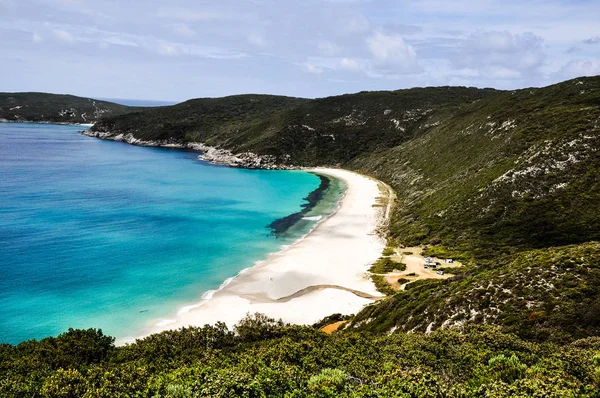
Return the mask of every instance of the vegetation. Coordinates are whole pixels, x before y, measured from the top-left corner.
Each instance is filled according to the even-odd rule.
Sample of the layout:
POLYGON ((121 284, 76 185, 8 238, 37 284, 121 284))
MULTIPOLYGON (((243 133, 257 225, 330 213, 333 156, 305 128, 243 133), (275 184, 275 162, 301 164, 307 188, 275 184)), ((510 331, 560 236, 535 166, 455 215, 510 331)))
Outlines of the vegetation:
POLYGON ((385 279, 383 275, 374 274, 370 276, 373 282, 377 291, 388 296, 393 295, 397 292, 392 287, 385 279))
POLYGON ((465 269, 453 278, 442 280, 424 280, 407 284, 407 290, 377 305, 367 307, 353 319, 352 326, 369 332, 384 333, 391 330, 420 331, 434 330, 444 326, 475 324, 490 324, 502 326, 523 338, 538 341, 570 342, 574 339, 600 335, 600 242, 592 242, 584 244, 528 251, 503 256, 465 269))
POLYGON ((31 396, 54 397, 314 397, 470 397, 539 396, 566 397, 581 396, 598 397, 600 389, 600 339, 596 337, 579 340, 569 344, 537 343, 527 341, 494 327, 473 327, 460 330, 440 330, 430 334, 410 334, 374 335, 350 332, 327 335, 315 328, 285 325, 265 317, 248 317, 236 327, 237 335, 222 324, 160 333, 123 347, 116 347, 100 331, 70 331, 55 338, 26 342, 16 346, 0 345, 0 395, 4 397, 31 396))
POLYGON ((369 272, 377 274, 383 274, 395 271, 402 271, 406 270, 406 264, 399 262, 393 260, 388 257, 381 257, 370 267, 369 272))
POLYGON ((168 107, 155 108, 102 120, 93 129, 114 134, 131 134, 138 138, 183 141, 198 141, 239 152, 249 151, 275 157, 278 163, 308 166, 321 165, 339 165, 375 176, 395 188, 398 198, 390 228, 391 240, 405 245, 430 244, 446 248, 465 259, 488 258, 521 250, 600 240, 600 185, 597 179, 600 151, 598 110, 600 106, 600 77, 576 79, 544 88, 506 91, 460 87, 419 88, 386 92, 366 92, 313 100, 261 95, 244 95, 213 99, 199 99, 168 107))
POLYGON ((106 119, 94 127, 94 131, 128 134, 147 140, 197 141, 239 152, 251 151, 263 155, 272 155, 277 159, 277 163, 313 166, 324 165, 344 164, 362 154, 393 147, 402 143, 413 137, 419 123, 428 118, 433 109, 476 100, 495 93, 495 91, 461 87, 441 87, 381 92, 367 92, 312 100, 266 95, 242 95, 211 99, 195 99, 170 107, 165 107, 106 119))
POLYGON ((428 245, 423 255, 459 259, 465 267, 444 269, 455 276, 442 280, 421 280, 408 283, 405 291, 397 292, 380 275, 406 266, 390 259, 394 248, 388 247, 370 270, 377 289, 389 297, 366 307, 331 337, 317 330, 319 326, 347 319, 336 313, 313 327, 288 326, 261 316, 248 317, 231 331, 222 324, 161 333, 124 347, 114 347, 112 339, 95 330, 68 332, 56 338, 0 346, 0 396, 92 397, 103 396, 181 397, 193 396, 298 397, 501 397, 505 396, 600 397, 600 156, 600 77, 576 79, 544 88, 504 91, 458 87, 420 88, 387 92, 368 92, 313 100, 257 95, 192 100, 175 106, 141 110, 100 120, 93 129, 115 135, 127 133, 144 140, 196 141, 238 152, 250 151, 275 157, 280 165, 338 165, 377 177, 395 189, 397 197, 387 238, 391 245, 428 245))
POLYGON ((66 95, 39 93, 0 93, 0 120, 13 121, 18 121, 62 123, 91 123, 107 116, 117 116, 130 112, 142 110, 143 108, 130 107, 105 101, 66 95))
POLYGON ((469 259, 493 258, 498 255, 524 250, 600 240, 600 184, 597 176, 600 163, 599 111, 600 103, 600 77, 576 79, 541 89, 528 89, 497 93, 475 102, 434 112, 418 129, 416 136, 403 144, 378 153, 365 153, 346 165, 378 177, 396 189, 398 201, 390 228, 392 237, 398 242, 406 245, 427 244, 436 245, 448 251, 448 256, 469 259))
POLYGON ((394 247, 388 246, 383 250, 382 255, 385 256, 390 256, 395 254, 396 252, 394 247))

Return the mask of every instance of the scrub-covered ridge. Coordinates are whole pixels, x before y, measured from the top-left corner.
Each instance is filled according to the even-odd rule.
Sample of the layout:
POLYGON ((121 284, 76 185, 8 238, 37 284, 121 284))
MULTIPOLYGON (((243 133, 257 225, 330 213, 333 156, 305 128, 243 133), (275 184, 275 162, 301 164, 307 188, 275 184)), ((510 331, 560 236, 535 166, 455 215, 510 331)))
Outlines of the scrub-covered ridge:
POLYGON ((492 397, 515 396, 600 397, 600 76, 575 79, 547 87, 507 91, 458 87, 419 88, 385 92, 368 92, 311 100, 282 97, 250 95, 188 101, 182 104, 104 118, 94 125, 91 135, 146 144, 203 145, 247 158, 269 158, 269 166, 338 166, 378 178, 393 189, 396 196, 387 233, 389 256, 415 246, 434 259, 459 259, 461 266, 438 270, 445 279, 425 279, 410 268, 401 283, 403 290, 388 288, 383 275, 403 268, 384 259, 372 269, 387 297, 370 304, 352 318, 335 314, 314 327, 289 326, 258 315, 244 319, 232 332, 223 325, 157 333, 126 347, 112 347, 112 340, 95 331, 71 331, 58 337, 0 348, 0 391, 9 396, 110 396, 118 392, 126 396, 229 396, 492 397), (329 336, 318 329, 334 322, 339 329, 329 336))

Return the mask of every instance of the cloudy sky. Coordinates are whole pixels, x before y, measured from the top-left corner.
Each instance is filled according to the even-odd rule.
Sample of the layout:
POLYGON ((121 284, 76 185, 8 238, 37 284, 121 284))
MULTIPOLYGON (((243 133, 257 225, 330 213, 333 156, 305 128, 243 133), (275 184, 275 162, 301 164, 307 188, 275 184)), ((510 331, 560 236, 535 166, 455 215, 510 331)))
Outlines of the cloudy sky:
POLYGON ((600 74, 600 0, 192 0, 0 0, 0 91, 45 91, 98 97, 167 100, 177 101, 195 97, 220 96, 241 93, 267 93, 309 97, 317 97, 366 90, 393 89, 431 85, 466 85, 482 87, 511 88, 545 85, 578 76, 600 74))

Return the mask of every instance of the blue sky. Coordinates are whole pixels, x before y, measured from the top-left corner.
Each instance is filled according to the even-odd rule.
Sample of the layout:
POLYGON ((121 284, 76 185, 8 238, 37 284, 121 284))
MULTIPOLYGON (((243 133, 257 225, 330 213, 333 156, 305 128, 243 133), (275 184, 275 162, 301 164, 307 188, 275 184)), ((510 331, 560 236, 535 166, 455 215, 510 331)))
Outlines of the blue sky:
POLYGON ((600 74, 600 1, 454 0, 221 0, 215 1, 193 0, 0 0, 0 91, 45 91, 98 97, 173 100, 244 93, 266 93, 308 97, 318 97, 367 90, 395 89, 431 85, 463 85, 509 89, 530 86, 541 86, 579 76, 600 74))

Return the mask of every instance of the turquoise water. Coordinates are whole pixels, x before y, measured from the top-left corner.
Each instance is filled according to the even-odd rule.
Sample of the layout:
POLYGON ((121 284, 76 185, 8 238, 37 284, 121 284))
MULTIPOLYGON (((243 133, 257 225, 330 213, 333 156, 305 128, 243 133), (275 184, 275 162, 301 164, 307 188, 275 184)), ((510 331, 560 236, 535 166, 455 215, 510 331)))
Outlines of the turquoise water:
POLYGON ((139 147, 81 136, 77 131, 82 127, 34 124, 0 124, 0 330, 0 342, 15 343, 28 339, 58 334, 69 328, 102 328, 104 332, 117 337, 127 337, 176 312, 178 308, 198 301, 203 292, 217 288, 223 281, 295 239, 317 221, 311 221, 295 235, 275 240, 266 226, 274 220, 299 211, 307 194, 319 186, 319 177, 305 172, 245 170, 210 165, 197 159, 197 153, 168 149, 139 147))

